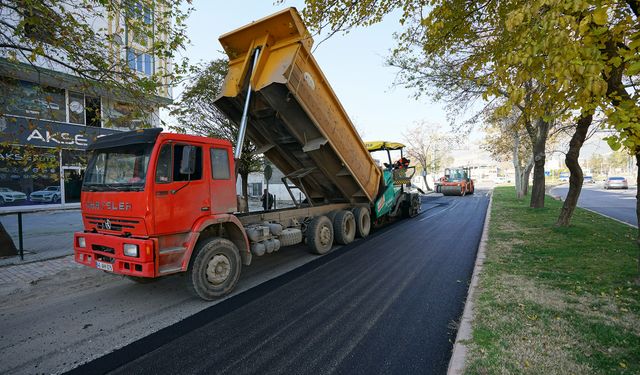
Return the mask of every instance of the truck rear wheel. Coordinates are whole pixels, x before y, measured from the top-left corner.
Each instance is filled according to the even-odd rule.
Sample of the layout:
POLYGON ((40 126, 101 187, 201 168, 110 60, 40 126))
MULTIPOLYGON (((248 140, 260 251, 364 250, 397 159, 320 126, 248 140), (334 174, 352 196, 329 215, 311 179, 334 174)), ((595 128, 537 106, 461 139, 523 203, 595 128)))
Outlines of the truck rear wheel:
POLYGON ((238 249, 231 241, 221 238, 213 237, 198 244, 192 255, 187 272, 187 287, 192 293, 205 300, 212 300, 225 295, 232 291, 236 284, 239 278, 241 270, 241 261, 238 249))
POLYGON ((347 210, 343 210, 338 212, 335 216, 333 220, 333 226, 335 239, 337 243, 346 245, 350 243, 354 240, 356 232, 356 225, 355 218, 352 212, 347 210))
POLYGON ((366 238, 370 232, 371 226, 371 220, 369 210, 364 207, 358 207, 352 210, 355 218, 356 228, 356 233, 359 237, 366 238))
POLYGON ((319 254, 326 254, 331 248, 333 243, 334 235, 333 226, 331 220, 325 216, 320 216, 313 219, 306 230, 307 244, 312 253, 319 254))

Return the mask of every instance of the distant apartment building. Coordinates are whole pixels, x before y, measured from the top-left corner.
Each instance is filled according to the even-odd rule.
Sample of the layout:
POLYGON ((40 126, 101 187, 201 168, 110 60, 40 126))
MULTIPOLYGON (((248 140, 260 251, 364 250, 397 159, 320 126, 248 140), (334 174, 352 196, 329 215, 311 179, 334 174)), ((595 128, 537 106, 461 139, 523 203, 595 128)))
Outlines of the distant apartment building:
MULTIPOLYGON (((97 137, 143 126, 159 126, 159 107, 171 102, 171 91, 167 84, 153 97, 149 98, 143 110, 124 95, 90 84, 71 73, 70 69, 41 57, 33 61, 0 49, 0 206, 15 206, 41 204, 66 204, 79 202, 81 183, 87 161, 86 146, 97 137)), ((169 69, 170 60, 148 53, 156 38, 164 38, 160 33, 154 33, 152 38, 136 36, 126 27, 133 16, 155 31, 156 18, 163 14, 164 2, 149 0, 126 0, 127 7, 130 11, 113 14, 105 9, 95 8, 90 27, 95 31, 113 36, 107 55, 114 66, 127 66, 141 75, 149 76, 157 71, 169 69)), ((3 9, 3 16, 15 23, 20 20, 7 13, 7 9, 3 9)))

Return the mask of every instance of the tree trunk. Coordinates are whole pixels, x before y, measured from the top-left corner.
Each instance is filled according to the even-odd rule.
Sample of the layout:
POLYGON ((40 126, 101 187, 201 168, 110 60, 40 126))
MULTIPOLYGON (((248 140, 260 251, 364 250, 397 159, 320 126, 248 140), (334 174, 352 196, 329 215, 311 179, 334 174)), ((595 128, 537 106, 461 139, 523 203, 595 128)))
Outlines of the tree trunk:
POLYGON ((533 158, 531 158, 525 168, 525 171, 523 175, 523 182, 522 182, 524 189, 523 187, 524 196, 528 195, 529 193, 529 181, 534 162, 533 158))
POLYGON ((521 166, 514 161, 515 178, 515 182, 516 198, 521 200, 524 196, 524 187, 522 184, 522 180, 523 170, 521 166))
POLYGON ((585 140, 593 118, 592 113, 581 117, 577 122, 577 126, 570 142, 570 146, 565 159, 565 163, 570 172, 569 186, 569 190, 555 226, 561 226, 565 227, 570 225, 571 219, 579 198, 583 184, 584 178, 582 169, 579 163, 579 157, 581 148, 585 140))
MULTIPOLYGON (((423 177, 422 175, 425 185, 427 191, 432 191, 432 190, 427 181, 427 178, 425 174, 423 177)), ((426 168, 423 167, 423 170, 425 173, 426 174, 426 168)))
POLYGON ((534 174, 533 179, 533 183, 530 203, 530 207, 535 208, 543 208, 545 199, 545 179, 544 170, 546 158, 546 142, 550 124, 542 119, 538 119, 535 129, 532 129, 529 133, 532 139, 534 164, 533 169, 534 174))
POLYGON ((240 171, 241 181, 242 190, 242 194, 243 198, 247 204, 246 209, 245 213, 249 211, 248 202, 248 177, 249 173, 245 171, 240 171))
POLYGON ((519 154, 520 148, 520 136, 517 130, 513 132, 514 145, 513 152, 513 162, 515 174, 515 182, 516 198, 521 200, 524 196, 524 192, 522 184, 522 180, 523 168, 522 168, 519 154))

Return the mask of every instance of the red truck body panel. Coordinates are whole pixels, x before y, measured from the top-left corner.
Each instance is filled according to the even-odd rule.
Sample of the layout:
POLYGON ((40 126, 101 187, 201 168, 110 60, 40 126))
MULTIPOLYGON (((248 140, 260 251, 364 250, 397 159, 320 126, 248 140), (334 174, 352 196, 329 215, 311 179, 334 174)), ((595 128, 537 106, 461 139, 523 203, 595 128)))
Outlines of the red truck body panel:
POLYGON ((104 269, 104 264, 111 264, 113 269, 105 269, 118 274, 142 277, 157 277, 167 274, 186 270, 192 252, 201 231, 210 225, 229 223, 239 229, 235 232, 238 241, 245 246, 238 246, 241 251, 249 252, 248 240, 241 229, 242 225, 233 214, 237 208, 233 156, 231 143, 224 140, 180 134, 160 133, 157 138, 150 154, 143 191, 82 191, 81 202, 84 231, 75 233, 74 243, 75 261, 94 268, 104 269), (156 178, 160 150, 164 147, 173 147, 177 145, 189 145, 199 147, 201 175, 196 179, 187 181, 161 180, 156 178), (229 174, 228 178, 216 179, 212 173, 214 152, 225 151, 229 174), (124 244, 138 245, 139 255, 135 257, 124 255, 124 244), (79 237, 84 238, 85 246, 80 248, 79 237))

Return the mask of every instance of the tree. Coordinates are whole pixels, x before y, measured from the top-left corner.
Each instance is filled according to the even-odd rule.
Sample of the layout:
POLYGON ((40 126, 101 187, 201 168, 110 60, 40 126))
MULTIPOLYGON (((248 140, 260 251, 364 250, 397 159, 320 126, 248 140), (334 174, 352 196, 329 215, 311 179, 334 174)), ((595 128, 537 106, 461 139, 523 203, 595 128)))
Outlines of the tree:
POLYGON ((483 148, 490 152, 494 159, 501 161, 510 159, 512 161, 515 173, 516 198, 520 199, 528 194, 529 179, 534 163, 531 140, 522 126, 523 116, 516 107, 507 117, 497 116, 492 112, 486 117, 485 137, 483 148))
POLYGON ((606 173, 605 172, 604 166, 605 162, 604 157, 600 154, 594 154, 596 153, 592 154, 588 161, 588 164, 594 172, 596 170, 598 175, 602 175, 606 173))
MULTIPOLYGON (((527 65, 541 55, 550 62, 552 73, 544 83, 555 90, 564 90, 567 86, 574 89, 571 108, 581 112, 577 119, 575 135, 571 146, 579 150, 593 113, 598 107, 603 110, 610 128, 615 129, 617 134, 608 137, 609 144, 615 150, 623 147, 636 156, 637 163, 640 164, 640 133, 637 129, 640 122, 640 95, 636 84, 640 69, 640 18, 637 0, 597 0, 574 1, 552 4, 541 0, 523 4, 509 13, 507 26, 522 45, 506 54, 513 63, 527 65), (543 33, 538 37, 531 30, 538 30, 543 33)), ((568 160, 579 155, 571 151, 567 156, 567 166, 572 169, 570 190, 583 181, 578 181, 582 173, 576 160, 568 160)), ((562 225, 568 225, 569 220, 564 217, 566 205, 558 221, 562 225)), ((640 194, 637 203, 637 215, 640 219, 640 194)), ((638 267, 640 283, 640 255, 639 251, 638 267)), ((640 230, 637 241, 640 249, 640 230)), ((637 177, 640 183, 640 172, 637 177)))
POLYGON ((44 68, 51 67, 67 72, 77 77, 84 91, 89 93, 114 92, 143 109, 160 92, 168 89, 184 71, 187 61, 183 59, 177 64, 157 69, 153 75, 142 75, 129 67, 130 48, 126 40, 131 39, 144 48, 146 54, 167 60, 172 59, 187 41, 185 20, 192 9, 183 10, 182 3, 190 0, 159 0, 154 2, 153 13, 146 0, 91 0, 79 1, 57 0, 0 0, 0 44, 1 56, 15 63, 28 63, 37 73, 44 68))
MULTIPOLYGON (((549 84, 553 81, 545 68, 550 63, 542 56, 526 61, 511 61, 509 51, 520 48, 520 40, 507 25, 507 16, 515 9, 526 6, 528 2, 471 2, 459 0, 424 2, 408 0, 386 1, 373 0, 354 2, 350 1, 308 0, 305 15, 308 21, 318 29, 327 28, 334 32, 362 25, 366 26, 378 22, 387 14, 397 9, 402 10, 400 21, 404 30, 396 35, 397 44, 388 61, 390 65, 400 69, 398 83, 414 89, 417 96, 427 94, 437 99, 447 100, 455 114, 480 99, 491 101, 500 99, 502 115, 507 115, 514 105, 524 113, 523 125, 532 141, 534 162, 534 183, 531 196, 531 207, 543 207, 545 194, 544 180, 545 147, 549 132, 556 119, 565 115, 568 110, 565 99, 574 94, 572 89, 559 90, 549 84)), ((532 30, 536 35, 541 36, 543 32, 532 30)))
MULTIPOLYGON (((451 146, 451 137, 447 135, 440 133, 436 130, 439 126, 433 125, 422 122, 409 129, 402 135, 407 146, 406 152, 408 156, 416 162, 425 173, 429 171, 435 175, 436 171, 440 169, 442 157, 451 146)), ((428 183, 425 175, 422 176, 427 190, 432 190, 428 183)))
POLYGON ((607 159, 607 163, 609 167, 609 169, 613 169, 615 174, 619 170, 625 170, 628 164, 628 160, 629 156, 627 152, 621 150, 619 151, 615 151, 610 154, 607 159))
MULTIPOLYGON (((640 104, 635 77, 640 73, 640 29, 639 0, 576 0, 553 2, 546 0, 492 1, 472 2, 461 0, 434 0, 427 3, 413 0, 367 0, 355 2, 348 0, 307 0, 306 18, 319 28, 328 27, 334 32, 359 25, 368 25, 378 22, 387 14, 398 9, 402 12, 400 22, 405 28, 398 36, 399 47, 395 51, 406 52, 429 73, 435 72, 444 78, 443 82, 452 81, 450 91, 473 92, 474 88, 483 88, 485 100, 502 96, 507 99, 503 105, 504 116, 514 107, 528 101, 531 106, 524 106, 525 127, 532 138, 535 165, 531 207, 541 207, 544 203, 544 145, 550 124, 573 117, 576 131, 571 152, 567 154, 569 168, 575 170, 571 185, 577 198, 582 181, 576 180, 581 171, 577 160, 588 120, 599 107, 607 116, 609 124, 618 133, 608 138, 613 150, 626 147, 640 165, 640 104)), ((408 69, 407 78, 415 81, 418 88, 427 91, 432 82, 408 69)), ((640 219, 640 193, 638 194, 637 215, 640 219)), ((447 94, 445 85, 441 85, 438 94, 447 94)), ((637 240, 640 249, 640 229, 637 240)), ((640 184, 640 167, 637 179, 640 184)), ((638 264, 640 276, 640 255, 638 264)))
MULTIPOLYGON (((171 126, 173 129, 182 132, 188 132, 204 136, 220 138, 230 141, 233 145, 237 140, 238 127, 233 123, 221 112, 215 107, 214 102, 219 95, 228 70, 228 61, 224 59, 216 59, 207 64, 193 67, 193 76, 181 97, 172 110, 171 114, 177 118, 179 124, 171 126)), ((256 154, 256 147, 249 141, 245 139, 241 158, 237 161, 238 173, 242 180, 242 194, 245 200, 248 200, 248 173, 260 171, 263 164, 262 157, 256 154)))

